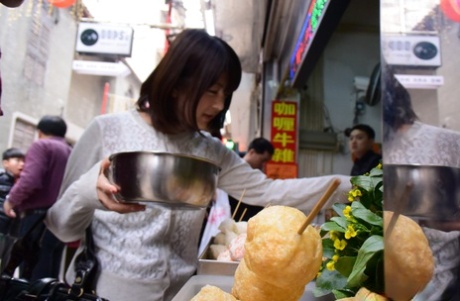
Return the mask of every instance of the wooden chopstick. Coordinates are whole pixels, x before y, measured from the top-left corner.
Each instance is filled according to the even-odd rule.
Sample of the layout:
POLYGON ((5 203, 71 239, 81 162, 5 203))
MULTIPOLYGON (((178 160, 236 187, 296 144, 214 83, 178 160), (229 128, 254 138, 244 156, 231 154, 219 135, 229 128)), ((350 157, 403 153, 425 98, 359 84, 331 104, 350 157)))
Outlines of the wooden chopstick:
POLYGON ((298 231, 298 234, 301 235, 307 227, 316 216, 322 208, 326 202, 341 183, 339 179, 337 177, 328 187, 324 194, 321 197, 307 217, 307 218, 304 223, 298 231))

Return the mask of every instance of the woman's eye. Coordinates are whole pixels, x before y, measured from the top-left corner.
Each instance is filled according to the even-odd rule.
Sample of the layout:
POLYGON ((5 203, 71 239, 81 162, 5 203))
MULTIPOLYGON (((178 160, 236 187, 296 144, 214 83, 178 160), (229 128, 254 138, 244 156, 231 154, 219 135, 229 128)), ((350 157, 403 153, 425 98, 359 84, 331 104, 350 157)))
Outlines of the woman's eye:
POLYGON ((218 95, 218 91, 216 90, 208 90, 208 93, 216 95, 217 93, 218 95))

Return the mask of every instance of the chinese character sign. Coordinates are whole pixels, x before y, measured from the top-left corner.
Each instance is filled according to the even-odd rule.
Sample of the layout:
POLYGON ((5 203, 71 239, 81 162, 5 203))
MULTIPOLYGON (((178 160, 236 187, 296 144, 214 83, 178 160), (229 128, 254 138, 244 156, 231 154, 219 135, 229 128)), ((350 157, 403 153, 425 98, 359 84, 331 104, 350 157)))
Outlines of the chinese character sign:
POLYGON ((297 126, 297 116, 298 106, 297 102, 287 101, 279 101, 277 100, 272 102, 271 135, 271 141, 274 146, 275 151, 271 161, 267 164, 266 169, 267 175, 272 178, 293 178, 297 177, 297 136, 298 131, 297 126))

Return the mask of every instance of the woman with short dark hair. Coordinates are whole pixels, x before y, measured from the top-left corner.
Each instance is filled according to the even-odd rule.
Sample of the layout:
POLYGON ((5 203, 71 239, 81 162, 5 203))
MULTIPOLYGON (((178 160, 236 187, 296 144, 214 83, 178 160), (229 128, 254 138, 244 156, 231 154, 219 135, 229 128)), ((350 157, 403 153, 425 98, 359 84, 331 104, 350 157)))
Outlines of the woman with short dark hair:
MULTIPOLYGON (((114 153, 132 151, 156 151, 182 154, 205 158, 220 167, 217 187, 238 198, 246 190, 244 202, 264 206, 270 203, 298 207, 306 211, 311 209, 335 177, 331 176, 281 181, 270 180, 260 171, 254 170, 232 150, 226 148, 219 140, 209 135, 222 127, 225 114, 230 105, 231 98, 241 79, 241 65, 236 54, 227 43, 217 37, 210 36, 203 30, 190 29, 184 31, 176 37, 165 56, 142 86, 137 110, 100 116, 91 123, 75 146, 68 165, 60 199, 48 212, 47 223, 50 229, 64 241, 70 242, 82 238, 86 227, 91 224, 101 270, 97 283, 97 294, 112 301, 139 300, 162 301, 170 300, 195 271, 198 263, 198 242, 205 211, 163 207, 149 201, 148 206, 140 204, 117 202, 112 195, 120 189, 109 183, 105 173, 110 164, 107 158, 114 153)), ((346 191, 350 188, 349 177, 343 177, 339 192, 342 201, 346 201, 346 191)))

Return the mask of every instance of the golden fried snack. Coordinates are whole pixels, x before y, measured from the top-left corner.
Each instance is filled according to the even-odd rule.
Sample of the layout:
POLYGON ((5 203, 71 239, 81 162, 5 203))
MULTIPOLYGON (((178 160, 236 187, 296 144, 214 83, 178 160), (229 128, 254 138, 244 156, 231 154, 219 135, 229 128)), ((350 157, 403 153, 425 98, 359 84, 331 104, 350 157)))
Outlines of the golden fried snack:
POLYGON ((248 224, 247 237, 245 245, 245 258, 248 268, 258 276, 262 280, 278 287, 303 287, 316 276, 320 268, 322 260, 322 245, 321 238, 317 230, 310 226, 306 228, 301 236, 297 232, 306 220, 306 215, 296 208, 281 206, 272 206, 266 208, 249 220, 248 224))
POLYGON ((198 294, 193 297, 190 301, 238 301, 237 299, 230 294, 225 292, 216 286, 207 285, 202 288, 198 294))
POLYGON ((244 259, 240 261, 240 262, 235 273, 235 281, 232 290, 232 295, 242 301, 296 301, 300 299, 304 291, 304 285, 300 286, 278 287, 264 281, 249 269, 246 264, 244 259))
POLYGON ((394 213, 386 210, 384 213, 384 235, 385 239, 384 260, 385 282, 385 293, 387 297, 397 301, 405 301, 410 300, 420 291, 424 289, 432 277, 434 269, 434 259, 428 241, 421 228, 416 222, 406 216, 400 215, 397 219, 393 229, 389 234, 387 231, 388 225, 394 213))

